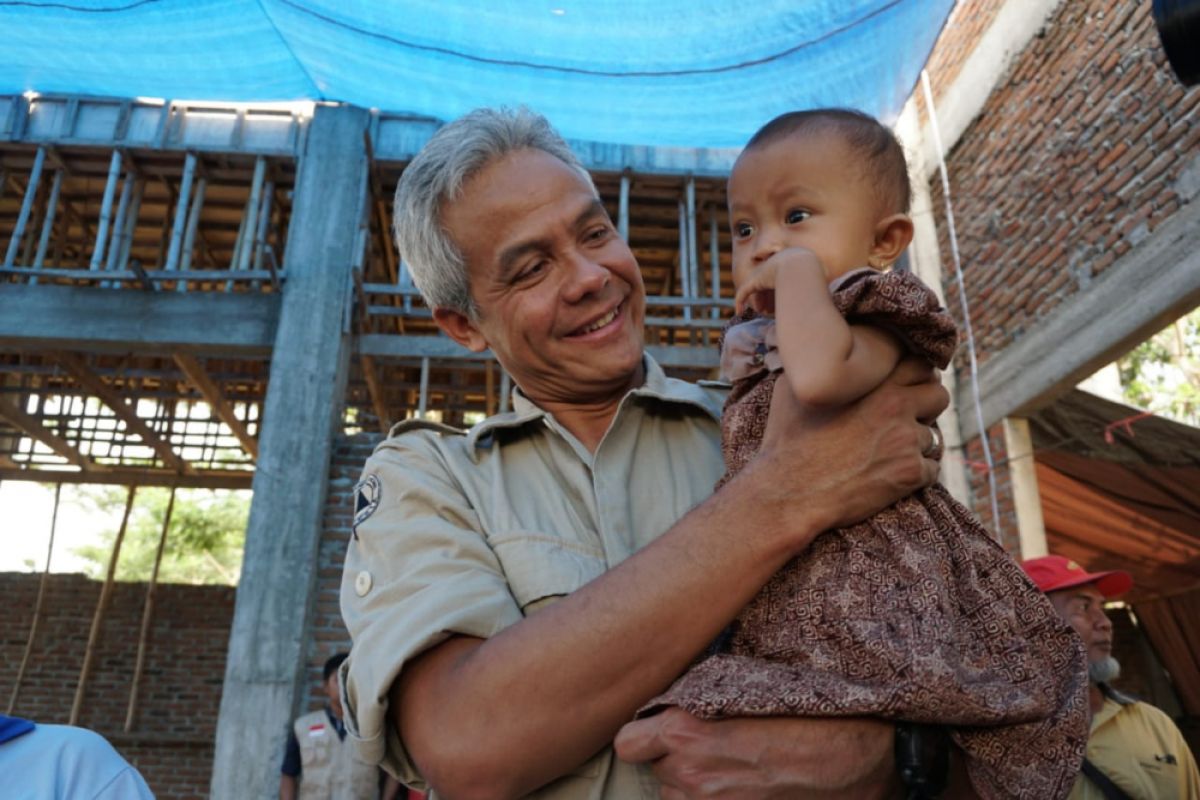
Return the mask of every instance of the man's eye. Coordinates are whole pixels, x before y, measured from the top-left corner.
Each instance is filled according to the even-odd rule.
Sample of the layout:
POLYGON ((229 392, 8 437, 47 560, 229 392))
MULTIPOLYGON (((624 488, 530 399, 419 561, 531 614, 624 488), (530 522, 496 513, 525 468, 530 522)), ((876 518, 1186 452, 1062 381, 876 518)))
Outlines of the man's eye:
POLYGON ((536 276, 544 270, 545 266, 545 261, 539 261, 530 265, 518 273, 515 280, 518 282, 526 280, 536 276))
POLYGON ((600 226, 586 233, 586 240, 593 242, 606 241, 609 235, 610 231, 609 226, 600 226))
POLYGON ((787 224, 797 224, 806 220, 811 216, 810 212, 800 209, 796 209, 789 212, 786 218, 787 224))

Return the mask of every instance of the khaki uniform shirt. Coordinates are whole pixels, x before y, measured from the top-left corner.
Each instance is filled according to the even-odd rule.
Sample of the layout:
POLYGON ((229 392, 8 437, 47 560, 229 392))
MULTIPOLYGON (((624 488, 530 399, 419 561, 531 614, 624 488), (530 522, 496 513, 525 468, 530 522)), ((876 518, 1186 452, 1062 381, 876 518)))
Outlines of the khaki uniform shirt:
MULTIPOLYGON (((1152 705, 1136 701, 1114 692, 1105 698, 1104 705, 1093 719, 1086 757, 1103 773, 1134 800, 1200 800, 1200 778, 1195 761, 1178 728, 1166 714, 1152 705)), ((1081 773, 1068 800, 1105 800, 1098 786, 1081 773)))
MULTIPOLYGON (((580 588, 655 539, 710 493, 723 472, 719 420, 725 389, 668 379, 647 355, 645 385, 628 393, 594 456, 549 415, 516 391, 513 412, 489 418, 466 433, 430 423, 403 423, 369 458, 356 494, 356 526, 347 553, 341 590, 342 611, 354 644, 341 676, 347 727, 369 760, 380 761, 410 786, 425 786, 386 715, 389 689, 410 659, 456 634, 487 639, 543 605, 580 588)), ((629 800, 658 797, 658 786, 648 769, 618 761, 609 747, 572 773, 531 795, 538 798, 629 800)))

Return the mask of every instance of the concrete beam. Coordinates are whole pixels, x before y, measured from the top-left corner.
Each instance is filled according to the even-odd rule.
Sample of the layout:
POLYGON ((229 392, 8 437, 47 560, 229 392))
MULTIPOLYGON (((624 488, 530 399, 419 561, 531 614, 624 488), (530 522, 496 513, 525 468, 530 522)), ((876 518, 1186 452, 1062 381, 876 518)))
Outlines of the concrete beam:
POLYGON ((332 440, 344 396, 350 356, 349 322, 355 245, 367 195, 367 155, 363 137, 369 121, 368 111, 353 106, 319 106, 314 113, 299 166, 287 243, 287 273, 259 439, 259 453, 241 577, 238 587, 216 735, 211 796, 215 800, 276 796, 278 792, 278 766, 288 727, 307 695, 308 640, 332 440))
MULTIPOLYGON (((1146 239, 1110 266, 1098 279, 1053 310, 1039 325, 980 366, 979 377, 985 427, 1009 416, 1026 416, 1045 406, 1080 381, 1200 304, 1200 203, 1191 203, 1181 208, 1146 239)), ((974 415, 963 414, 960 421, 964 438, 969 440, 980 432, 974 415)), ((959 405, 970 403, 968 379, 959 388, 959 405)))
MULTIPOLYGON (((477 353, 468 350, 447 337, 440 335, 416 336, 404 336, 385 334, 365 334, 357 337, 355 351, 362 356, 383 360, 430 358, 440 360, 465 360, 488 361, 495 360, 490 350, 477 353)), ((647 345, 645 349, 661 366, 668 367, 705 369, 718 367, 719 363, 719 352, 716 347, 647 345)))
POLYGON ((175 362, 201 394, 217 416, 233 433, 247 453, 257 460, 258 455, 258 443, 249 433, 244 423, 236 417, 232 407, 224 398, 219 388, 208 375, 203 365, 193 356, 177 352, 174 356, 175 362))
POLYGON ((0 295, 0 349, 34 351, 58 348, 91 352, 182 352, 215 356, 250 357, 270 355, 281 305, 279 295, 206 293, 147 292, 70 286, 1 284, 0 295))

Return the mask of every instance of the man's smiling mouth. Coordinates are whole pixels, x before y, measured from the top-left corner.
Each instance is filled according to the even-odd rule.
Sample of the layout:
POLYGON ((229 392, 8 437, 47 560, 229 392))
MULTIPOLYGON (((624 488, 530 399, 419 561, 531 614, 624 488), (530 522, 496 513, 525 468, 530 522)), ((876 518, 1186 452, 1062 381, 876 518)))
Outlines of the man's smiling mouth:
POLYGON ((572 333, 573 336, 583 336, 601 329, 612 323, 620 314, 624 303, 622 302, 608 313, 591 323, 579 329, 572 333))

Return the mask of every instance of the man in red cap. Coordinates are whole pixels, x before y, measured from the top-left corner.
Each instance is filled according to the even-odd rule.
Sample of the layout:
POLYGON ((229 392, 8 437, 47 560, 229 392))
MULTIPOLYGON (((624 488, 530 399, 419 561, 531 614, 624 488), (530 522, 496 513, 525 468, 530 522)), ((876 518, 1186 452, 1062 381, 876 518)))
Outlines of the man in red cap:
POLYGON ((1092 726, 1081 778, 1076 782, 1069 800, 1200 800, 1200 778, 1194 758, 1180 732, 1168 716, 1155 707, 1118 692, 1109 685, 1120 674, 1120 665, 1112 655, 1112 625, 1104 612, 1104 602, 1128 592, 1134 584, 1129 574, 1123 571, 1088 572, 1077 563, 1061 556, 1050 555, 1023 561, 1022 566, 1034 583, 1046 594, 1058 612, 1079 634, 1088 653, 1092 726))

